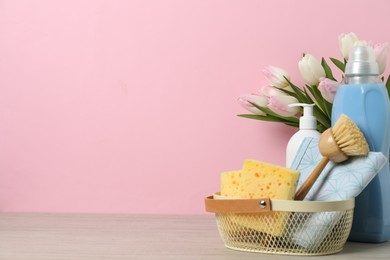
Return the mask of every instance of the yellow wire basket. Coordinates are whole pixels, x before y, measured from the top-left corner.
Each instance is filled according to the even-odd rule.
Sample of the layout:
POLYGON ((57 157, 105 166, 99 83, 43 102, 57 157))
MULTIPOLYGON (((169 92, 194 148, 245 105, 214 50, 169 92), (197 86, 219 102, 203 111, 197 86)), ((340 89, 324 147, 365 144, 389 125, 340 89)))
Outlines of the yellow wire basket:
POLYGON ((217 193, 205 199, 206 211, 215 213, 219 233, 226 247, 237 250, 272 254, 295 255, 325 255, 340 252, 345 244, 351 230, 354 206, 354 199, 339 201, 300 201, 260 199, 237 199, 221 196, 217 193))

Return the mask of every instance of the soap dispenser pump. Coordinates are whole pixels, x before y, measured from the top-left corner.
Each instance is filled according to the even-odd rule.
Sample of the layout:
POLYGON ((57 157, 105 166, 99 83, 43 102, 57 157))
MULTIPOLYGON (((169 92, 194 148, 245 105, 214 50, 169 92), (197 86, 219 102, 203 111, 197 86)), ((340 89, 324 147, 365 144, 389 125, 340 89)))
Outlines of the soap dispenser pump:
POLYGON ((315 104, 295 103, 288 106, 293 107, 299 106, 303 107, 303 116, 299 120, 299 131, 292 136, 287 145, 286 154, 286 168, 290 168, 298 150, 305 137, 319 138, 321 134, 317 130, 317 121, 313 114, 313 108, 315 104))

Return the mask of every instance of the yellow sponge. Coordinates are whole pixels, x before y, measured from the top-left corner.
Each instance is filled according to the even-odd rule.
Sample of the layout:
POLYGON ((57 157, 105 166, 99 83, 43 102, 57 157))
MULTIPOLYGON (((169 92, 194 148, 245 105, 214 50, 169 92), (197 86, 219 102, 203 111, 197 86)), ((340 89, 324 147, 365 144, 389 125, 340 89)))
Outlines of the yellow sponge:
POLYGON ((240 198, 240 190, 241 174, 241 170, 237 170, 239 171, 235 171, 225 172, 221 174, 221 189, 220 191, 222 196, 227 196, 231 197, 240 198))
MULTIPOLYGON (((289 200, 293 200, 299 176, 299 172, 294 170, 254 160, 245 160, 242 171, 236 171, 226 172, 221 174, 221 196, 241 198, 265 198, 289 200)), ((237 214, 231 217, 231 221, 236 223, 244 227, 267 233, 271 235, 278 236, 282 235, 284 231, 284 226, 287 220, 286 214, 281 218, 277 212, 269 212, 271 213, 237 214), (248 215, 255 215, 249 222, 248 215)))
POLYGON ((268 197, 272 199, 276 199, 293 200, 298 181, 299 175, 298 171, 254 160, 244 160, 243 172, 240 183, 242 184, 240 195, 241 198, 257 198, 268 197))

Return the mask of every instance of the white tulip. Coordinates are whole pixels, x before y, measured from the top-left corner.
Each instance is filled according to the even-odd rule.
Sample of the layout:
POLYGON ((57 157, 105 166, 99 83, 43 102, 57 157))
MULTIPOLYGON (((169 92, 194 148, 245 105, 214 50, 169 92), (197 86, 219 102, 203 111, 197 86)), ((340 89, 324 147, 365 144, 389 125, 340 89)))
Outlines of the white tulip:
POLYGON ((314 85, 318 84, 321 77, 325 77, 326 76, 325 71, 322 66, 320 62, 313 56, 309 54, 306 54, 299 62, 298 66, 299 68, 300 73, 306 83, 310 85, 314 85))
POLYGON ((383 44, 379 44, 375 45, 374 49, 376 56, 376 60, 378 64, 379 71, 379 75, 381 75, 384 73, 386 66, 387 62, 387 58, 389 45, 388 43, 381 43, 383 44))
POLYGON ((367 46, 368 45, 367 41, 363 40, 357 40, 357 42, 356 40, 353 46, 353 47, 356 46, 367 46))
POLYGON ((350 51, 357 41, 359 41, 355 33, 351 32, 347 34, 340 34, 339 37, 339 43, 341 52, 344 59, 348 60, 350 51))

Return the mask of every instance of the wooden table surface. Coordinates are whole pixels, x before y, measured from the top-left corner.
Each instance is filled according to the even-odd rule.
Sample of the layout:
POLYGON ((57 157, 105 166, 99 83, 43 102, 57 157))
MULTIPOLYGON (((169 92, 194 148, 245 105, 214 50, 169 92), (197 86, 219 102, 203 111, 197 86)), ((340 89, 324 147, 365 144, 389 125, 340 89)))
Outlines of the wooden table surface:
MULTIPOLYGON (((294 256, 283 256, 241 252, 225 248, 219 236, 214 217, 210 215, 189 216, 155 215, 121 215, 99 214, 54 214, 32 213, 0 213, 0 260, 20 260, 28 259, 45 260, 70 259, 74 260, 103 259, 184 259, 225 259, 302 259, 302 257, 294 256)), ((378 244, 369 244, 348 242, 342 252, 334 255, 317 257, 315 258, 340 259, 390 259, 390 242, 378 244)))

